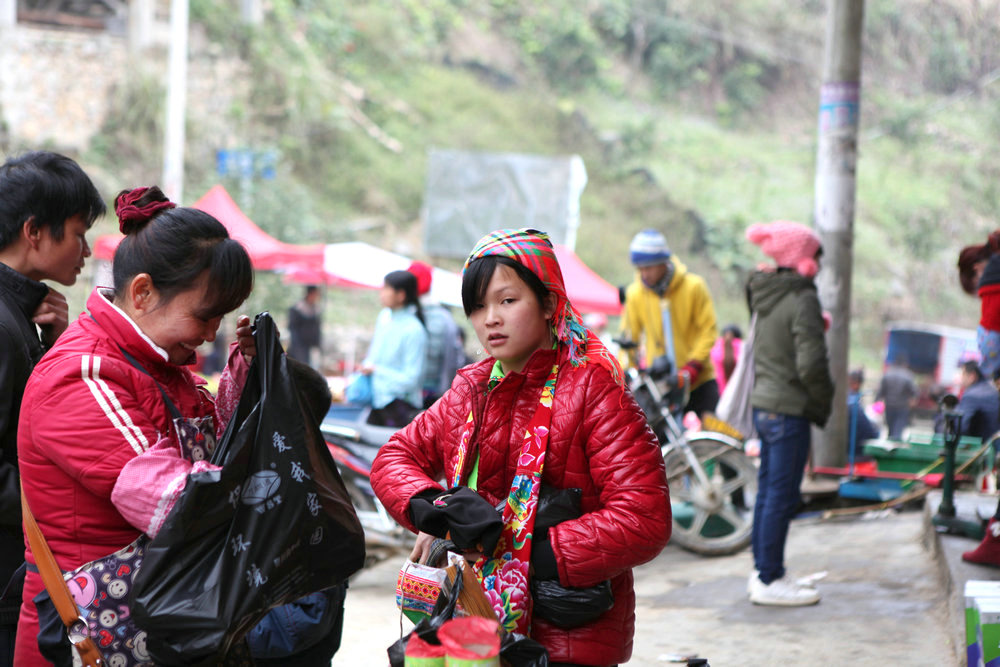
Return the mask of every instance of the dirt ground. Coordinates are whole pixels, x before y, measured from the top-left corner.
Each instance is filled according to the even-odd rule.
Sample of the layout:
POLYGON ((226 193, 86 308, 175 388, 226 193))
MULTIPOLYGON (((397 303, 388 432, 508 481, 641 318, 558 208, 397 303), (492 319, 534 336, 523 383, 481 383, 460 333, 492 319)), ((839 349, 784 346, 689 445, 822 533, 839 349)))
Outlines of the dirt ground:
MULTIPOLYGON (((900 513, 890 512, 846 520, 797 519, 793 523, 786 552, 788 568, 796 575, 827 572, 817 585, 824 598, 817 606, 804 608, 768 608, 754 606, 746 600, 746 581, 753 563, 748 551, 725 557, 703 558, 669 545, 657 559, 636 569, 637 617, 632 666, 647 667, 670 665, 677 655, 694 655, 708 659, 712 667, 769 665, 955 665, 955 642, 948 623, 948 594, 942 584, 933 552, 924 547, 923 513, 917 509, 900 513)), ((347 599, 343 645, 332 665, 387 665, 385 649, 400 636, 400 617, 394 603, 394 585, 403 554, 363 571, 352 583, 347 599)), ((401 625, 406 631, 412 626, 404 619, 401 625)))

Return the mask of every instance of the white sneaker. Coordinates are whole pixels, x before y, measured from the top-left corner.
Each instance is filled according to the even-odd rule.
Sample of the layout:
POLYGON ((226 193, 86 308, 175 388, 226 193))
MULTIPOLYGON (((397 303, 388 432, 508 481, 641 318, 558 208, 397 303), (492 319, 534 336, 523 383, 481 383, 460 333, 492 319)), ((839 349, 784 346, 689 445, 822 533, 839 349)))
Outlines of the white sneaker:
MULTIPOLYGON (((816 583, 827 576, 827 571, 822 571, 794 579, 794 583, 800 587, 812 589, 816 589, 816 583)), ((754 581, 759 579, 759 570, 754 569, 748 577, 747 586, 747 595, 751 593, 754 581)))
POLYGON ((804 606, 816 604, 820 599, 820 595, 817 590, 800 586, 784 577, 773 581, 769 584, 765 584, 758 578, 751 582, 750 601, 757 605, 774 606, 804 606))
POLYGON ((816 588, 816 583, 826 577, 828 573, 827 571, 820 571, 797 578, 794 582, 798 585, 805 588, 816 588))

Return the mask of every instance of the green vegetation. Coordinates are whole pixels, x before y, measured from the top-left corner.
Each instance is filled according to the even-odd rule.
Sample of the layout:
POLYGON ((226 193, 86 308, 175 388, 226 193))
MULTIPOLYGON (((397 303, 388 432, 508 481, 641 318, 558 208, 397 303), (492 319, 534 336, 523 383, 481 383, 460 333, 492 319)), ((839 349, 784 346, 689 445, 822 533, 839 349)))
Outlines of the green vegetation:
MULTIPOLYGON (((772 0, 600 0, 583 4, 572 0, 369 0, 271 0, 263 25, 239 25, 237 0, 192 0, 192 18, 223 53, 243 59, 250 73, 230 109, 219 109, 225 136, 210 138, 220 119, 189 117, 188 193, 202 193, 214 182, 214 150, 221 144, 276 151, 279 156, 275 179, 224 183, 251 217, 273 234, 292 243, 357 239, 416 251, 427 151, 433 147, 583 156, 590 180, 582 198, 578 254, 615 285, 631 280, 626 245, 635 231, 652 225, 663 229, 676 252, 692 269, 706 276, 719 304, 720 322, 746 322, 741 283, 761 256, 741 236, 748 223, 779 218, 811 222, 816 144, 815 133, 826 2, 779 3, 772 0)), ((867 4, 861 134, 859 144, 853 297, 852 357, 875 367, 886 320, 902 318, 975 326, 977 306, 958 290, 953 268, 958 249, 996 228, 1000 204, 1000 156, 993 146, 1000 126, 1000 54, 1000 7, 995 3, 870 0, 867 4)), ((137 173, 158 165, 156 79, 138 72, 116 98, 116 110, 87 158, 110 169, 129 162, 137 173)), ((370 325, 375 297, 333 292, 339 319, 370 325)), ((272 276, 260 280, 259 300, 279 313, 299 295, 272 276)))

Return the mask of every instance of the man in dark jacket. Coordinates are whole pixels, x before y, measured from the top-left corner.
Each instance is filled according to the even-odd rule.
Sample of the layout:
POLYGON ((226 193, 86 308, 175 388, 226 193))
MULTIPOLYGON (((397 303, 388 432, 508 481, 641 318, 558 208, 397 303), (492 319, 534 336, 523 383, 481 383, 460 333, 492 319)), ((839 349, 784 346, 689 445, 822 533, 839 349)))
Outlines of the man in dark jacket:
MULTIPOLYGON (((983 376, 979 364, 975 361, 965 361, 960 366, 961 370, 960 383, 962 394, 956 409, 962 415, 960 431, 961 435, 981 438, 985 442, 1000 429, 1000 394, 992 383, 983 376)), ((940 431, 944 428, 942 420, 938 417, 935 421, 935 430, 940 431)))
POLYGON ((0 167, 0 351, 0 460, 0 665, 12 665, 23 578, 24 549, 16 446, 19 409, 25 385, 34 366, 68 325, 68 307, 66 297, 39 281, 53 280, 67 286, 73 285, 91 252, 84 235, 96 219, 105 212, 105 204, 90 179, 72 159, 52 152, 34 152, 10 159, 0 167))
POLYGON ((875 399, 884 401, 886 422, 888 430, 888 438, 895 440, 902 439, 904 429, 909 426, 911 411, 916 402, 918 391, 912 374, 906 366, 904 360, 901 355, 889 360, 889 365, 881 380, 877 394, 875 399))
POLYGON ((288 329, 290 336, 290 342, 287 352, 289 356, 318 369, 321 367, 322 338, 321 310, 320 301, 321 294, 318 286, 310 285, 305 288, 304 298, 289 309, 288 318, 288 329), (314 358, 313 350, 317 350, 321 356, 314 358))
POLYGON ((821 241, 810 229, 798 223, 778 222, 749 226, 746 235, 777 263, 752 275, 748 288, 751 309, 756 315, 753 356, 755 380, 751 396, 755 425, 761 441, 758 495, 755 505, 752 540, 755 569, 747 587, 753 604, 795 607, 819 602, 819 592, 786 576, 784 549, 790 522, 800 502, 800 487, 810 447, 811 423, 822 427, 829 417, 834 390, 825 344, 824 323, 813 277, 817 272, 821 241))

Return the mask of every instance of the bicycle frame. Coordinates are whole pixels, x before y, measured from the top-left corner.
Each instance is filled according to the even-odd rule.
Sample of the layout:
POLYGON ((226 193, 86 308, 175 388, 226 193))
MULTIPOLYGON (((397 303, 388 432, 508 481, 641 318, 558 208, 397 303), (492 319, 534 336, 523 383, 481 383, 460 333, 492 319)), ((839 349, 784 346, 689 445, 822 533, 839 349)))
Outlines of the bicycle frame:
POLYGON ((742 441, 724 433, 709 430, 689 433, 683 428, 678 407, 686 401, 666 381, 671 375, 662 369, 650 370, 632 367, 626 372, 629 384, 659 442, 671 491, 673 542, 683 548, 703 556, 715 556, 734 553, 750 545, 752 529, 752 507, 755 496, 756 469, 745 454, 742 441))
MULTIPOLYGON (((627 374, 634 394, 636 387, 641 386, 649 395, 656 407, 656 415, 646 415, 655 433, 658 425, 662 422, 665 438, 661 445, 661 455, 665 457, 672 449, 680 449, 701 483, 707 484, 708 480, 705 472, 699 464, 690 447, 682 425, 676 415, 666 407, 666 395, 646 371, 634 367, 627 370, 627 374)), ((727 435, 711 431, 701 431, 698 435, 699 439, 717 441, 721 446, 743 451, 743 446, 741 442, 727 435)))

